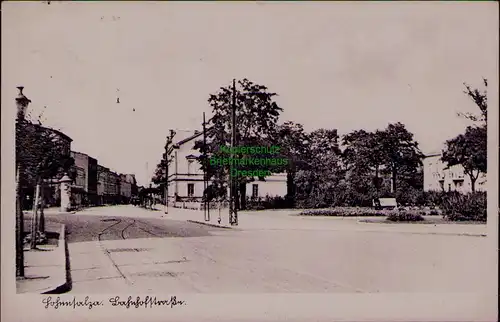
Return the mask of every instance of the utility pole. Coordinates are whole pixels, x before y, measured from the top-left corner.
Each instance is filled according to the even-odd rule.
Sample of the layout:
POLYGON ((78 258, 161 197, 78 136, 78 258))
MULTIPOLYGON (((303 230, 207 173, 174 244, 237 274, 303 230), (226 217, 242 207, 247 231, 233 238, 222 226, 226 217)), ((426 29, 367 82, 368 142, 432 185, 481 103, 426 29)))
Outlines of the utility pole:
POLYGON ((208 168, 209 164, 207 156, 206 132, 206 126, 205 111, 203 114, 203 155, 204 177, 204 213, 205 221, 210 221, 210 202, 208 198, 209 197, 207 191, 209 185, 208 168))
MULTIPOLYGON (((238 219, 235 198, 237 198, 236 188, 235 183, 235 179, 232 175, 233 165, 234 160, 230 164, 230 171, 229 175, 230 185, 230 216, 229 220, 231 225, 235 226, 238 225, 238 219)), ((236 88, 235 79, 233 79, 232 108, 231 106, 232 111, 231 116, 231 159, 234 159, 234 147, 236 146, 236 88)))
POLYGON ((174 130, 171 129, 170 132, 169 136, 167 136, 167 139, 165 147, 165 176, 164 191, 164 195, 165 209, 164 213, 168 215, 168 194, 169 178, 168 180, 169 172, 170 154, 173 148, 172 144, 173 140, 173 138, 176 134, 174 130))

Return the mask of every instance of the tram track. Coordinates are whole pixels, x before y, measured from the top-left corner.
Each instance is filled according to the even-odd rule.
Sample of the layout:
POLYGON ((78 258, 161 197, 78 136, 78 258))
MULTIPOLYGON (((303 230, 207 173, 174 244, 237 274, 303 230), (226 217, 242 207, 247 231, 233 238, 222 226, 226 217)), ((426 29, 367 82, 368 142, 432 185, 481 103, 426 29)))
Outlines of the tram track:
POLYGON ((126 226, 120 229, 119 234, 122 240, 127 240, 126 235, 126 231, 133 226, 138 229, 152 236, 157 237, 163 237, 149 230, 138 225, 139 224, 148 225, 143 222, 136 219, 132 219, 132 221, 128 223, 125 219, 121 218, 110 218, 108 219, 104 219, 101 221, 115 221, 113 223, 103 229, 97 234, 96 239, 101 249, 106 256, 110 261, 113 267, 129 286, 135 283, 125 275, 119 267, 115 260, 113 259, 109 250, 105 246, 103 242, 103 236, 110 232, 113 228, 118 226, 123 223, 126 223, 126 226))

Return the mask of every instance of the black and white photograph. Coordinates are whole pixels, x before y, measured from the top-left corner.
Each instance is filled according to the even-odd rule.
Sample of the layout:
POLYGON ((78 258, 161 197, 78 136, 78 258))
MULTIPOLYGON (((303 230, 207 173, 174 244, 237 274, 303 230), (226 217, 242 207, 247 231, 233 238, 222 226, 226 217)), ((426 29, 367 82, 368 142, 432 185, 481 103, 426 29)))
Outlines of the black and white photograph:
POLYGON ((226 321, 497 321, 498 277, 498 90, 499 32, 498 1, 353 1, 220 1, 6 1, 2 5, 2 303, 4 321, 106 320, 226 321))

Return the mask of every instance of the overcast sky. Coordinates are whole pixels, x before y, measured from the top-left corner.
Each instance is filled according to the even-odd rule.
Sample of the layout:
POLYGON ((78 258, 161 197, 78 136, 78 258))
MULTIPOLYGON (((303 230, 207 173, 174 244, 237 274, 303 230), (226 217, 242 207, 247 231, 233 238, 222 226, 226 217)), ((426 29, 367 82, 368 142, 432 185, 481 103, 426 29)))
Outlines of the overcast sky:
POLYGON ((278 4, 246 3, 157 3, 119 2, 59 3, 52 1, 50 5, 39 3, 2 3, 2 105, 14 108, 15 86, 25 85, 25 93, 33 102, 31 108, 38 113, 45 105, 44 124, 61 130, 73 138, 72 149, 96 157, 101 164, 121 173, 135 173, 140 183, 146 184, 161 156, 168 128, 199 129, 203 112, 210 113, 207 97, 219 88, 230 84, 233 78, 246 78, 266 86, 280 95, 276 100, 284 110, 280 121, 292 120, 303 124, 308 131, 318 128, 337 128, 341 134, 357 129, 372 130, 385 127, 390 122, 403 122, 419 142, 424 153, 439 149, 444 141, 463 131, 467 123, 455 115, 459 112, 476 111, 476 107, 463 93, 463 81, 481 87, 483 78, 498 78, 498 8, 496 2, 421 3, 374 2, 370 3, 303 3, 293 2, 278 4))

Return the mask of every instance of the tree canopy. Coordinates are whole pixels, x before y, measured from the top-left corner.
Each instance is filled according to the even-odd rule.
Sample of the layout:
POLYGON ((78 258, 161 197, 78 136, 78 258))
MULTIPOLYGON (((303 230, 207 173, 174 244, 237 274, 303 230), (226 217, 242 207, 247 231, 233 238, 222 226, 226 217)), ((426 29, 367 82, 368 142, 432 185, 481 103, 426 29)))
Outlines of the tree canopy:
MULTIPOLYGON (((196 141, 194 148, 198 150, 202 156, 206 152, 208 158, 228 158, 229 156, 220 150, 220 146, 231 146, 231 115, 233 100, 235 101, 237 126, 236 131, 236 138, 237 146, 272 146, 278 130, 278 119, 282 110, 274 100, 276 93, 270 92, 266 86, 257 84, 247 79, 243 79, 236 82, 236 90, 234 96, 232 86, 221 87, 217 92, 209 96, 208 102, 212 109, 212 116, 210 123, 212 130, 207 133, 206 144, 206 151, 204 151, 204 144, 202 140, 196 141)), ((202 169, 206 170, 208 177, 212 180, 211 195, 217 192, 224 193, 226 184, 224 183, 229 172, 229 167, 213 165, 200 158, 202 169)), ((243 206, 244 208, 245 189, 246 183, 257 179, 252 176, 237 176, 237 181, 243 206)), ((259 169, 276 172, 281 169, 272 166, 252 165, 237 165, 238 170, 245 171, 251 171, 259 169)), ((276 158, 276 156, 263 153, 258 154, 238 153, 233 156, 238 159, 259 158, 276 158)), ((259 180, 266 180, 260 176, 259 180)))
POLYGON ((448 164, 448 166, 460 165, 464 168, 464 172, 470 177, 471 181, 472 190, 475 191, 475 183, 481 172, 486 174, 487 170, 487 136, 486 127, 475 127, 469 126, 464 133, 446 142, 447 148, 443 153, 442 160, 448 164))
POLYGON ((69 172, 74 163, 73 159, 65 148, 63 144, 60 144, 58 134, 52 130, 26 120, 18 120, 16 123, 16 163, 21 165, 23 169, 23 176, 20 178, 24 185, 35 186, 38 179, 47 179, 55 177, 59 175, 63 172, 69 172))

